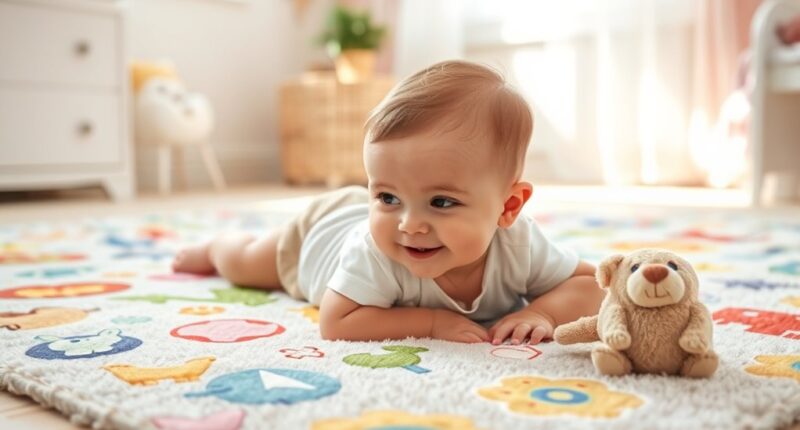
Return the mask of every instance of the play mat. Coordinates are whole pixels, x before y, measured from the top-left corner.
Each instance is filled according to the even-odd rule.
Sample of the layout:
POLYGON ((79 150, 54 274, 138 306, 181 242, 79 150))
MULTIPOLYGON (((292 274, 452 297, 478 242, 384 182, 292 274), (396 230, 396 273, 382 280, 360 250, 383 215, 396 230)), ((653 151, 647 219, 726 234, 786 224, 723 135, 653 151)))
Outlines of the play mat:
POLYGON ((0 389, 27 395, 80 423, 98 428, 147 429, 313 429, 317 430, 657 428, 784 428, 800 417, 800 218, 755 216, 747 212, 724 211, 624 212, 533 211, 536 218, 549 237, 578 251, 585 260, 595 263, 609 254, 644 247, 664 247, 680 253, 695 265, 701 279, 701 297, 715 318, 714 346, 722 361, 716 374, 709 381, 651 375, 604 377, 596 373, 589 358, 590 345, 468 345, 425 339, 365 343, 324 341, 318 336, 318 310, 283 294, 238 288, 219 278, 170 273, 169 264, 176 249, 208 238, 220 230, 244 230, 261 233, 289 218, 290 214, 249 207, 222 211, 187 212, 69 222, 0 225, 0 389))

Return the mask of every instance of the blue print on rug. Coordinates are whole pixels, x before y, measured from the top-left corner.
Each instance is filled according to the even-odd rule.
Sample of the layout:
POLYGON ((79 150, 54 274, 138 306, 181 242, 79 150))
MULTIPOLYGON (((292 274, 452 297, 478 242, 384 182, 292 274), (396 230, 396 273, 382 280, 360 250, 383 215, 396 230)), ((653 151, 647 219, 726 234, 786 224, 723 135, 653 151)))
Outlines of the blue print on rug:
POLYGON ((67 359, 90 358, 105 355, 111 355, 135 349, 141 345, 142 341, 136 338, 120 335, 121 329, 106 329, 95 335, 88 335, 64 337, 49 335, 37 335, 35 339, 45 342, 29 349, 25 354, 30 357, 49 360, 58 359, 67 359))
POLYGON ((185 397, 190 398, 209 396, 215 396, 232 403, 253 404, 285 404, 289 405, 300 402, 319 399, 337 393, 341 387, 340 382, 336 379, 320 373, 290 369, 267 368, 263 369, 253 369, 222 375, 210 381, 205 391, 185 393, 185 397))

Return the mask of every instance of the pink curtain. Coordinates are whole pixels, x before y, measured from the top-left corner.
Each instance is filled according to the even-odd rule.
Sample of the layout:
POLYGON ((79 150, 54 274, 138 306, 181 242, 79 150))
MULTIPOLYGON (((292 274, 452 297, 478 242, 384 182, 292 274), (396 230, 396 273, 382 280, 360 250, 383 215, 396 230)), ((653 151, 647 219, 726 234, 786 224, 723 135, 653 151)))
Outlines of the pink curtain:
POLYGON ((743 55, 749 47, 750 24, 755 11, 763 0, 696 0, 695 20, 693 90, 693 100, 690 123, 690 150, 696 163, 707 175, 706 184, 721 187, 732 185, 740 178, 745 169, 747 117, 749 105, 745 91, 741 88, 744 83, 743 68, 743 55))
POLYGON ((728 94, 739 86, 737 74, 740 56, 749 46, 750 21, 761 0, 697 0, 696 5, 694 89, 696 107, 704 110, 712 122, 716 119, 723 101, 728 94))

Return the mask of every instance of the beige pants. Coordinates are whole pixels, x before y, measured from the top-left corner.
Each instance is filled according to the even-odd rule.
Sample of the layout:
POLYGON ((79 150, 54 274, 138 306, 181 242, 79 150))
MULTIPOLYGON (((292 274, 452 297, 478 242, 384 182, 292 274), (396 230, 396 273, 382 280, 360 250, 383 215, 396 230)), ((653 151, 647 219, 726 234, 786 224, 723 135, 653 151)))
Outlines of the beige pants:
POLYGON ((282 232, 278 238, 277 247, 277 272, 282 285, 289 295, 296 299, 306 300, 299 287, 297 271, 302 244, 306 236, 313 226, 325 216, 335 210, 347 205, 369 203, 369 193, 366 188, 359 186, 351 186, 326 193, 314 199, 300 215, 284 227, 282 232))

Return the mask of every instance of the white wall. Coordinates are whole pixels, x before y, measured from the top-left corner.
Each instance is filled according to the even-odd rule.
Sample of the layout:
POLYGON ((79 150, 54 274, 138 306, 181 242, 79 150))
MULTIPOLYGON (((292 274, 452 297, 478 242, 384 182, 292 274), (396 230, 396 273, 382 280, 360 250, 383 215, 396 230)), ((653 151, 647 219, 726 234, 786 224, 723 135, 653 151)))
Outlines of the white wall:
POLYGON ((462 58, 464 53, 463 13, 463 6, 460 0, 404 0, 399 4, 394 52, 394 75, 400 79, 440 61, 462 58))
MULTIPOLYGON (((146 60, 170 59, 188 89, 207 94, 215 107, 217 127, 211 139, 229 183, 281 180, 278 139, 278 88, 281 82, 298 75, 312 61, 325 61, 324 53, 312 41, 325 18, 330 4, 328 0, 310 2, 303 15, 298 16, 291 1, 263 0, 134 0, 129 3, 129 54, 131 59, 146 60)), ((155 151, 137 147, 137 176, 140 189, 153 189, 156 182, 155 151)), ((185 160, 190 185, 201 186, 211 184, 196 153, 190 150, 185 160)))

